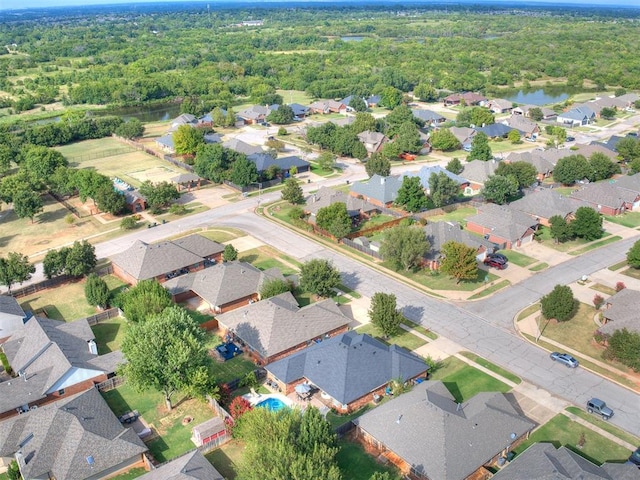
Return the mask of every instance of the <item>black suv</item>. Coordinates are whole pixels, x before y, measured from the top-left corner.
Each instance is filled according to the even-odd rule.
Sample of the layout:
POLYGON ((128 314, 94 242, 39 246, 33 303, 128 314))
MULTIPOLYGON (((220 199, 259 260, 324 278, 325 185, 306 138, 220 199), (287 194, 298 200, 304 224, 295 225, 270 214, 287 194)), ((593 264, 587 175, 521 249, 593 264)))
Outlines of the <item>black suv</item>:
POLYGON ((601 400, 596 398, 591 398, 587 403, 587 411, 590 413, 595 413, 600 415, 604 420, 608 420, 613 416, 614 412, 607 406, 605 402, 601 400))
POLYGON ((629 458, 628 461, 636 465, 640 468, 640 447, 634 451, 629 458))

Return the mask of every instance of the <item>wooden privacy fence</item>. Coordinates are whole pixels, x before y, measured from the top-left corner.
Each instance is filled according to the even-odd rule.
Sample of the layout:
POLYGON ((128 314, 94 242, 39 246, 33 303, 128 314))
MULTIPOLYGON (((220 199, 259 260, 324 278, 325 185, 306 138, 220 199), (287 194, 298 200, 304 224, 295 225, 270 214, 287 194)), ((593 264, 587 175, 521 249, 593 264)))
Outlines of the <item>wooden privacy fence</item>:
POLYGON ((362 236, 368 236, 377 232, 391 228, 396 226, 407 216, 403 216, 381 224, 362 230, 355 232, 349 233, 345 238, 351 239, 356 238, 362 236))
POLYGON ((372 249, 356 243, 351 240, 347 238, 342 238, 340 242, 349 247, 371 256, 378 259, 383 259, 379 252, 372 249))
MULTIPOLYGON (((66 283, 71 283, 80 281, 83 277, 74 277, 67 275, 61 275, 43 281, 12 290, 10 295, 15 298, 22 298, 46 289, 53 288, 66 283)), ((111 264, 95 270, 94 273, 99 276, 104 276, 113 273, 113 268, 111 264)))
POLYGON ((84 318, 88 323, 91 326, 95 325, 103 321, 122 316, 122 311, 118 308, 112 308, 103 311, 91 316, 84 318))
POLYGON ((125 377, 117 376, 108 379, 102 382, 95 385, 95 388, 102 392, 106 392, 107 391, 112 390, 125 383, 126 381, 125 377))

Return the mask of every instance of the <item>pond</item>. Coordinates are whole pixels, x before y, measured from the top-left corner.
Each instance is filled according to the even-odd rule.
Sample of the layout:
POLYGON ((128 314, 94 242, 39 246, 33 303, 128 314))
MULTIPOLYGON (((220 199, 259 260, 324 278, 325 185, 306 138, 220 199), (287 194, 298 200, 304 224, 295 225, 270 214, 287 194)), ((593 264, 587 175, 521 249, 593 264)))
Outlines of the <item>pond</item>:
POLYGON ((114 115, 119 116, 125 119, 136 118, 143 123, 162 121, 168 121, 180 115, 180 103, 166 103, 147 106, 137 106, 113 108, 104 110, 97 110, 92 112, 93 115, 98 116, 114 115))
POLYGON ((569 98, 569 94, 562 91, 546 91, 543 89, 539 89, 534 91, 527 91, 521 90, 514 94, 504 97, 506 100, 520 104, 528 104, 541 106, 563 102, 569 98))
POLYGON ((367 37, 361 36, 341 36, 340 39, 345 42, 358 42, 362 41, 367 37))

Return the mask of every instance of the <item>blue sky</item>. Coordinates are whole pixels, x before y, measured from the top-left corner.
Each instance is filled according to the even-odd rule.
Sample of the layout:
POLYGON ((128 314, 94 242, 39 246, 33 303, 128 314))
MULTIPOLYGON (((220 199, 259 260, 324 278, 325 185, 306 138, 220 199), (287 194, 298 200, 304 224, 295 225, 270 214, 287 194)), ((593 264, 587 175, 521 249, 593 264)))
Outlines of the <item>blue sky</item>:
MULTIPOLYGON (((0 0, 0 9, 8 9, 31 8, 61 6, 75 6, 105 4, 117 4, 148 3, 152 2, 157 3, 179 2, 179 0, 138 0, 134 1, 128 0, 0 0)), ((535 0, 527 0, 526 3, 537 2, 535 3, 564 4, 574 4, 578 7, 582 5, 601 5, 605 6, 613 4, 617 5, 636 6, 640 6, 640 0, 535 0)), ((499 3, 515 6, 525 2, 524 0, 498 0, 499 3)), ((469 0, 465 1, 464 3, 473 3, 469 0)), ((365 3, 354 0, 354 3, 365 3)), ((269 0, 257 0, 263 2, 269 0)))

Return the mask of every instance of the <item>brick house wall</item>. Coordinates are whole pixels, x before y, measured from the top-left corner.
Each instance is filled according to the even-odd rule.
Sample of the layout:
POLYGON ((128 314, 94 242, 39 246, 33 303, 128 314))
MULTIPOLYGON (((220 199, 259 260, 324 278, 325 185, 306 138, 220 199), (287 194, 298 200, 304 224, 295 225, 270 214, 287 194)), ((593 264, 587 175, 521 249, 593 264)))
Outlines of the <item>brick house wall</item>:
POLYGON ((126 272, 118 265, 114 263, 112 263, 113 270, 113 274, 119 278, 124 282, 128 284, 133 286, 137 284, 137 279, 136 279, 132 276, 126 272))
POLYGON ((390 208, 394 202, 390 202, 384 203, 380 200, 369 197, 366 197, 361 194, 351 191, 350 190, 349 194, 354 197, 357 198, 361 198, 370 203, 376 206, 386 208, 390 208))

